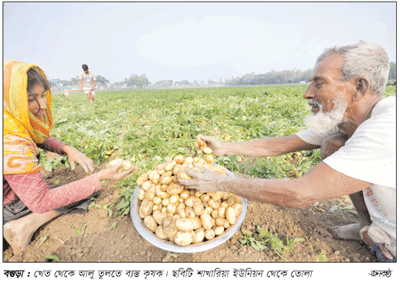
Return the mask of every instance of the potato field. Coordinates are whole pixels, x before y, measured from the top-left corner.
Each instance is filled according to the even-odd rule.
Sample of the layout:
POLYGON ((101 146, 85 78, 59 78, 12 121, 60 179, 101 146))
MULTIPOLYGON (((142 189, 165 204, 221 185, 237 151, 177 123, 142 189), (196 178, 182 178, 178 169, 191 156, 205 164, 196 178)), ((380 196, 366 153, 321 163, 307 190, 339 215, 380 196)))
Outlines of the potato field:
MULTIPOLYGON (((286 136, 305 128, 302 121, 309 112, 309 107, 302 95, 306 89, 306 85, 284 86, 219 88, 204 88, 122 91, 116 92, 97 92, 95 104, 89 104, 86 95, 79 93, 71 93, 72 101, 67 101, 62 94, 53 94, 54 127, 52 131, 53 136, 79 149, 98 164, 106 162, 111 155, 131 161, 138 170, 137 175, 118 184, 124 189, 123 194, 126 198, 118 209, 123 215, 130 211, 125 203, 129 202, 137 177, 144 172, 153 169, 159 164, 169 161, 176 155, 193 156, 197 150, 194 146, 196 134, 209 135, 224 141, 244 141, 271 136, 286 136)), ((248 159, 238 156, 218 157, 215 162, 235 172, 245 173, 257 177, 271 178, 300 176, 319 161, 318 151, 312 151, 267 159, 248 159)), ((44 160, 43 167, 48 170, 62 163, 67 158, 59 157, 48 162, 44 160)))
MULTIPOLYGON (((287 261, 302 262, 355 262, 375 260, 359 242, 334 240, 326 229, 334 225, 346 224, 356 221, 355 211, 348 197, 318 202, 301 211, 273 205, 249 201, 246 217, 240 230, 228 241, 214 249, 205 252, 192 254, 177 254, 166 252, 145 241, 137 232, 129 215, 131 198, 140 175, 154 169, 160 164, 169 162, 176 156, 192 157, 196 155, 195 140, 197 135, 212 136, 225 142, 247 141, 263 137, 288 136, 306 128, 302 120, 310 113, 310 108, 303 96, 308 84, 293 85, 213 88, 197 88, 96 92, 95 102, 90 104, 84 93, 70 93, 72 100, 68 102, 62 93, 53 93, 53 107, 54 125, 51 132, 52 136, 76 148, 95 161, 97 170, 105 168, 112 159, 120 158, 130 161, 138 170, 135 175, 118 183, 106 181, 98 199, 90 203, 88 214, 64 216, 41 228, 28 248, 22 255, 12 256, 9 249, 4 251, 4 261, 46 261, 55 256, 66 262, 112 262, 116 261, 135 262, 279 262, 287 261)), ((281 178, 298 178, 321 161, 319 150, 292 153, 278 157, 260 158, 237 156, 214 157, 215 163, 225 167, 240 177, 281 178)), ((67 158, 42 152, 41 162, 44 178, 50 184, 64 183, 86 176, 80 166, 74 171, 69 170, 67 158)), ((396 96, 396 87, 387 87, 385 96, 396 96)))
MULTIPOLYGON (((53 94, 53 104, 54 126, 51 135, 83 152, 98 165, 108 160, 111 155, 131 161, 138 170, 134 176, 119 183, 123 190, 122 194, 125 198, 117 209, 120 214, 127 214, 129 210, 129 202, 138 176, 162 163, 169 161, 176 155, 193 156, 198 150, 194 147, 195 139, 198 134, 213 136, 222 141, 246 141, 264 137, 287 136, 305 128, 303 118, 310 113, 310 108, 303 96, 308 85, 283 85, 281 86, 270 86, 223 88, 199 88, 105 92, 97 92, 95 104, 89 104, 86 95, 79 93, 71 93, 72 101, 67 101, 63 95, 58 93, 53 94)), ((254 177, 271 178, 280 178, 299 177, 320 161, 319 151, 304 151, 277 157, 248 159, 238 156, 217 157, 216 163, 225 167, 235 173, 244 173, 254 177)), ((46 170, 51 170, 65 161, 67 157, 59 157, 50 161, 44 159, 43 166, 46 170)), ((386 95, 395 95, 395 87, 388 87, 386 95)))

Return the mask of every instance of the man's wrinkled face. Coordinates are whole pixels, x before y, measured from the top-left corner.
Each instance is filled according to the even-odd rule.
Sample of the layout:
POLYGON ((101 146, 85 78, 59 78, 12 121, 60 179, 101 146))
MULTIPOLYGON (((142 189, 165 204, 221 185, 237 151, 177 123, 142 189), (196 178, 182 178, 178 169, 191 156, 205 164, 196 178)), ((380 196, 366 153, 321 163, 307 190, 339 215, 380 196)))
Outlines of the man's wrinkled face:
POLYGON ((319 134, 323 134, 328 132, 337 126, 341 123, 345 121, 344 114, 346 110, 348 105, 347 101, 343 97, 343 93, 338 93, 337 97, 333 102, 333 108, 328 112, 324 112, 323 107, 322 109, 322 104, 317 101, 312 101, 313 110, 316 106, 318 109, 316 113, 312 113, 306 117, 304 121, 308 128, 310 128, 315 132, 319 134))
POLYGON ((316 65, 311 79, 311 83, 303 97, 308 99, 308 103, 311 107, 311 114, 306 117, 305 124, 318 133, 324 133, 328 131, 346 120, 346 112, 351 94, 351 90, 349 82, 340 80, 342 79, 341 67, 345 64, 344 56, 336 54, 325 59, 316 65))

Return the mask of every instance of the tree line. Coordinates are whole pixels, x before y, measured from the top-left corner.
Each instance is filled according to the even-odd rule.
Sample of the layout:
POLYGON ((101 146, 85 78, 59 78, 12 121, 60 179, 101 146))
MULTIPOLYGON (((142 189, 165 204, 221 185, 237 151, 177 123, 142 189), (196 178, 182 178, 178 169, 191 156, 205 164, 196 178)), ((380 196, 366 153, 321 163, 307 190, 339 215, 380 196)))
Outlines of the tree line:
MULTIPOLYGON (((230 86, 261 85, 284 84, 304 83, 309 82, 309 79, 312 73, 312 69, 307 70, 296 70, 272 71, 262 74, 249 73, 242 76, 233 77, 229 79, 214 81, 210 78, 207 82, 202 80, 201 81, 195 80, 191 82, 187 80, 176 81, 170 80, 161 80, 154 83, 151 83, 145 74, 140 75, 134 74, 120 82, 111 83, 104 76, 96 75, 98 90, 114 90, 137 89, 162 88, 189 87, 194 87, 221 86, 219 87, 230 86)), ((77 76, 68 80, 54 79, 50 80, 52 91, 60 91, 79 88, 79 77, 77 76)), ((397 76, 396 63, 391 61, 390 65, 389 78, 389 84, 394 84, 397 76)))

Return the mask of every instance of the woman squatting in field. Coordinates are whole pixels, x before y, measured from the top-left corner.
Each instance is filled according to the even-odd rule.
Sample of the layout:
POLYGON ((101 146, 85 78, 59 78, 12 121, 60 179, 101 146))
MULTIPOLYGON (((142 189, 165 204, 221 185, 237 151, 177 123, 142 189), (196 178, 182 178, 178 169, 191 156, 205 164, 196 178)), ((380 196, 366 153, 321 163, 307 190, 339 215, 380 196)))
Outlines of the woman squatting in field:
POLYGON ((94 162, 76 149, 50 136, 50 131, 53 125, 52 102, 50 87, 44 72, 36 65, 21 62, 6 60, 3 67, 3 91, 4 129, 3 136, 4 140, 3 157, 3 235, 12 248, 14 254, 21 253, 29 244, 34 233, 41 226, 62 214, 81 212, 86 212, 91 196, 102 189, 101 180, 120 180, 132 176, 134 172, 134 166, 128 171, 117 173, 123 162, 115 166, 90 175, 82 179, 63 185, 49 187, 44 181, 41 174, 39 163, 39 148, 63 155, 67 155, 72 170, 77 162, 87 172, 94 172, 94 162))

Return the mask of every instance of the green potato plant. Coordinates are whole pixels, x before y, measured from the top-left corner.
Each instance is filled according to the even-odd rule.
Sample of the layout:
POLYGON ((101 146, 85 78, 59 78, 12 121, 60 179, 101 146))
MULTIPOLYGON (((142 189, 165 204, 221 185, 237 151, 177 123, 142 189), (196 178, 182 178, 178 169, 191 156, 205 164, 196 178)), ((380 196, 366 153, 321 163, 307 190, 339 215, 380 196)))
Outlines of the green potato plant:
MULTIPOLYGON (((116 187, 121 188, 121 197, 113 215, 129 215, 130 202, 138 176, 162 163, 169 161, 176 155, 191 156, 195 155, 194 142, 196 135, 209 135, 226 142, 247 141, 259 138, 290 135, 306 128, 303 122, 304 117, 310 113, 309 105, 302 96, 308 86, 307 84, 291 85, 212 88, 159 89, 100 92, 96 92, 96 104, 88 104, 86 96, 71 92, 72 101, 68 103, 62 93, 53 93, 53 106, 54 124, 51 135, 68 144, 73 146, 95 161, 96 165, 109 161, 111 155, 131 161, 138 170, 135 175, 118 183, 116 187)), ((301 176, 321 161, 319 151, 305 151, 269 158, 257 158, 233 156, 216 157, 216 163, 226 167, 234 173, 245 173, 254 177, 269 178, 292 178, 301 176)), ((61 156, 52 160, 41 157, 40 165, 48 170, 54 170, 57 166, 69 166, 67 158, 61 156)), ((396 95, 396 87, 388 87, 385 96, 396 95)))

